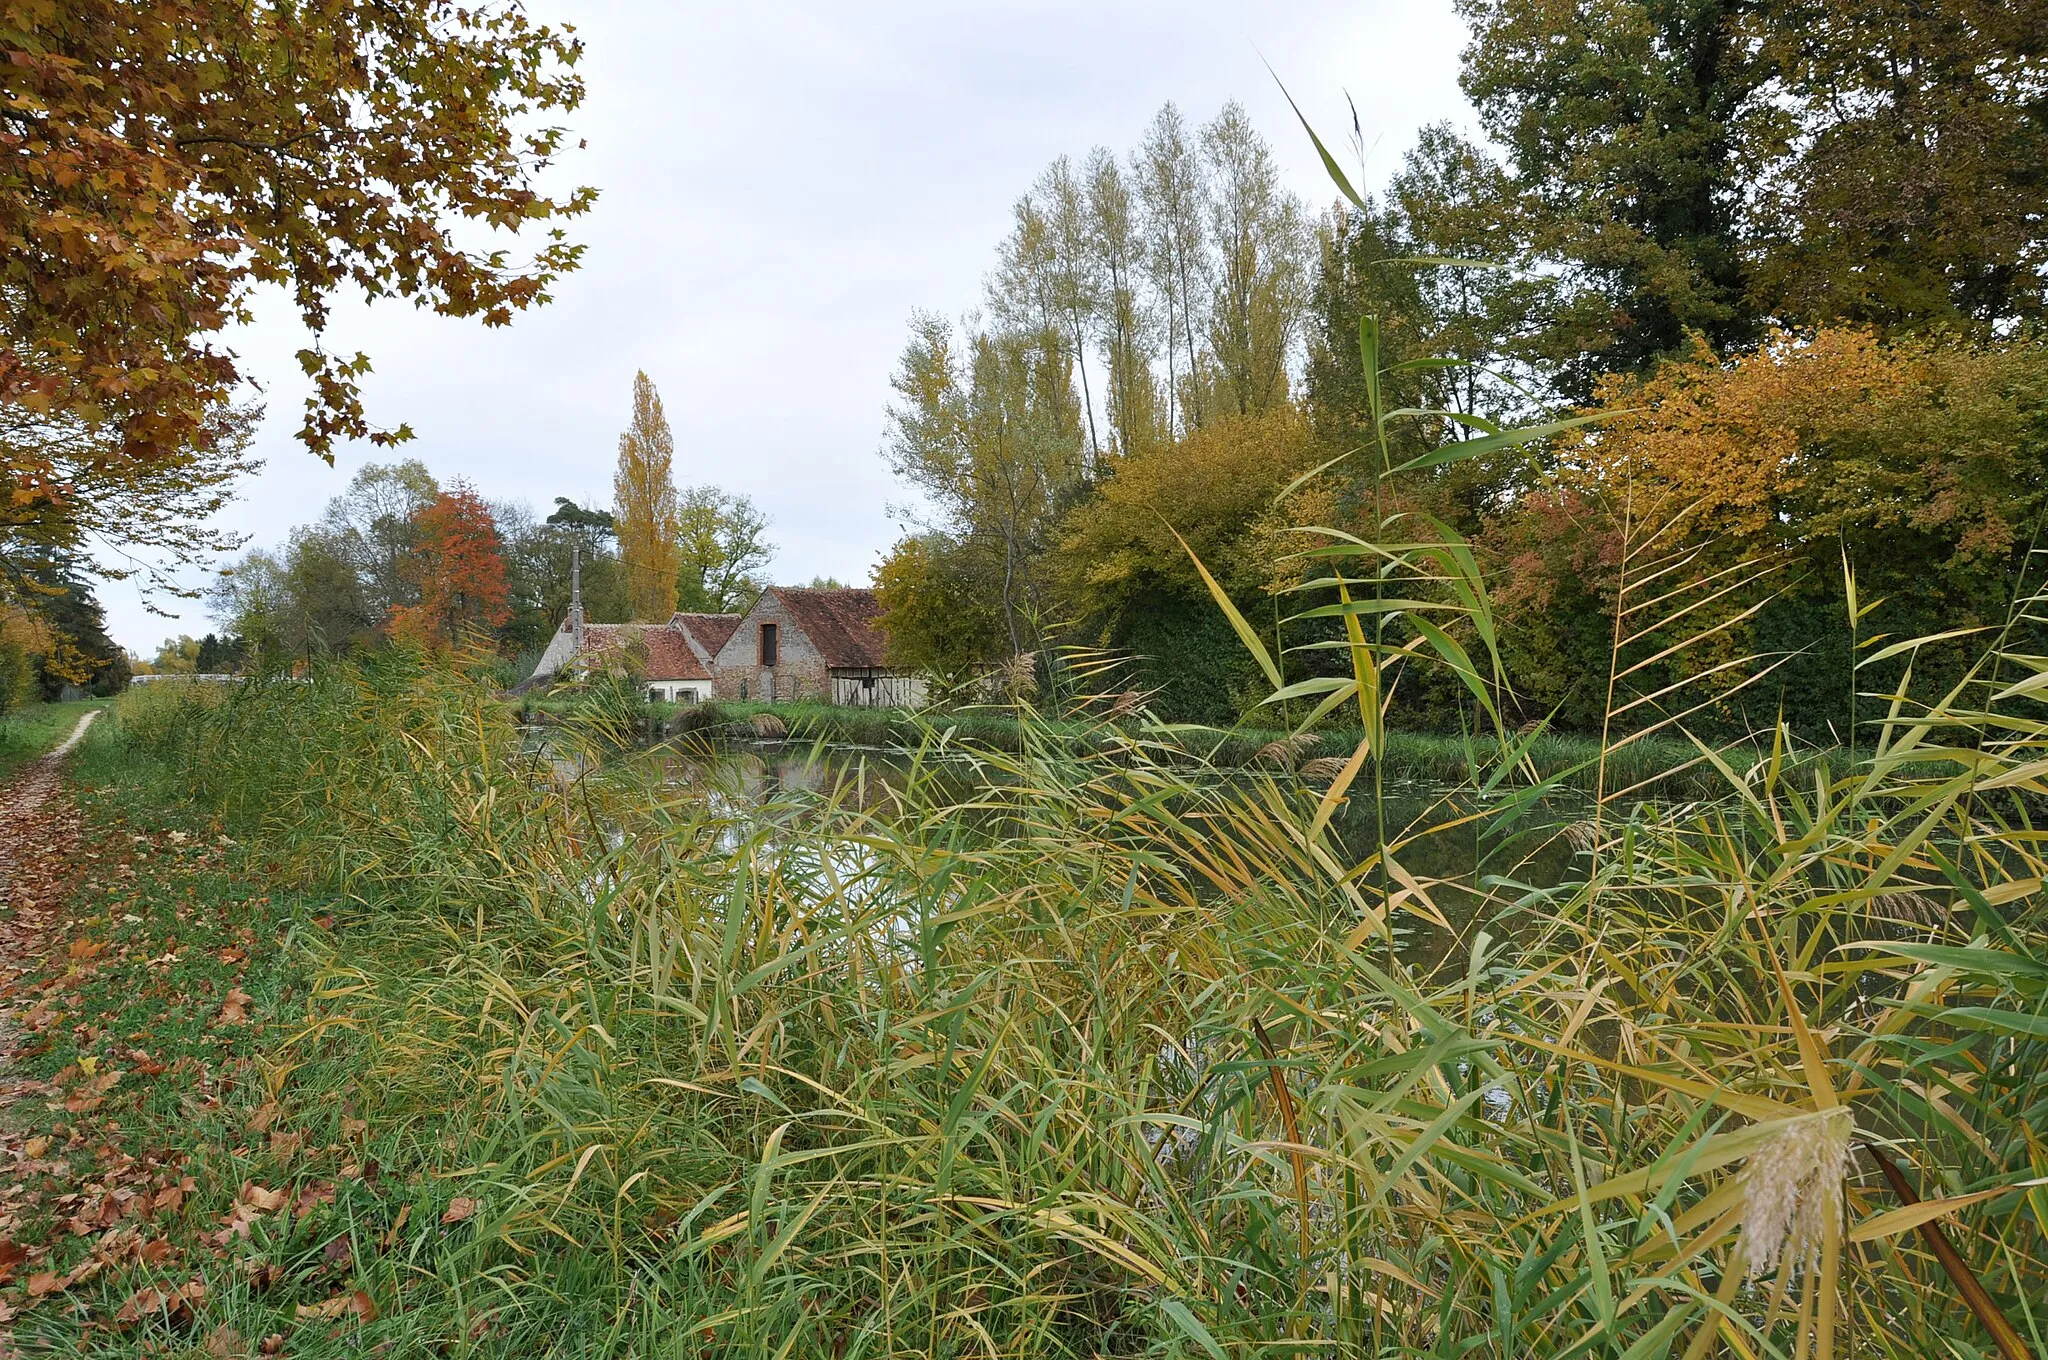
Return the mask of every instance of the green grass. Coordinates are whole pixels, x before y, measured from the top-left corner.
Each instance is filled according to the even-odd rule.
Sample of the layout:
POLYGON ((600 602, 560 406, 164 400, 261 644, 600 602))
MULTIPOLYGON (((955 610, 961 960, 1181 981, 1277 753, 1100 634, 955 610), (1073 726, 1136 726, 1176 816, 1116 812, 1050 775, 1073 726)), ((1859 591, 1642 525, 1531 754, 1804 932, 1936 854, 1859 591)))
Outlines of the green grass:
MULTIPOLYGON (((1993 1301, 2025 1327, 2048 1278, 2048 1198, 2018 1183, 2048 1173, 2031 1133, 2048 1101, 2042 864, 2026 816, 2039 742, 2018 725, 1987 748, 2007 787, 1984 791, 1906 734, 1850 772, 1760 770, 1708 806, 1607 799, 1570 836, 1524 829, 1516 779, 1475 836, 1457 799, 1389 829, 1400 873, 1379 876, 1377 849, 1334 837, 1313 789, 1221 770, 1131 737, 1097 752, 1026 723, 1020 752, 968 751, 988 778, 966 788, 912 760, 888 801, 870 808, 785 790, 756 805, 739 769, 674 786, 659 756, 566 767, 528 755, 505 705, 450 672, 399 655, 231 694, 131 697, 81 766, 132 825, 156 815, 247 843, 206 901, 258 898, 279 952, 262 1033, 214 1125, 154 1130, 212 1172, 198 1226, 211 1227, 239 1185, 333 1181, 346 1154, 380 1168, 308 1216, 181 1262, 209 1286, 192 1329, 285 1330, 293 1354, 626 1355, 869 1356, 1680 1355, 1719 1317, 1750 1353, 1795 1353, 1824 1278, 1861 1355, 1986 1354, 1986 1335, 1910 1231, 1849 1243, 1818 1213, 1828 1264, 1773 1289, 1740 1283, 1747 1171, 1840 1189, 1847 1221, 1876 1231, 1897 1202, 1874 1176, 1842 1176, 1830 1150, 1880 1138, 1925 1196, 1984 1193, 1945 1220, 1993 1301), (1447 956, 1390 953, 1398 922, 1440 916, 1454 893, 1473 899, 1447 956), (278 1162, 248 1122, 268 1102, 325 1160, 278 1162), (372 1322, 297 1321, 296 1306, 362 1289, 377 1307, 372 1322), (1420 844, 1445 835, 1466 849, 1421 873, 1420 844), (477 1211, 440 1223, 457 1194, 477 1211), (324 1255, 347 1232, 347 1268, 324 1255)), ((87 1289, 85 1314, 31 1310, 53 1346, 109 1357, 175 1334, 88 1330, 142 1276, 127 1267, 87 1289)), ((183 936, 205 867, 168 857, 148 923, 183 936)))
POLYGON ((108 701, 99 699, 70 702, 31 704, 0 714, 0 779, 6 778, 22 765, 46 752, 68 736, 84 712, 106 706, 108 701))

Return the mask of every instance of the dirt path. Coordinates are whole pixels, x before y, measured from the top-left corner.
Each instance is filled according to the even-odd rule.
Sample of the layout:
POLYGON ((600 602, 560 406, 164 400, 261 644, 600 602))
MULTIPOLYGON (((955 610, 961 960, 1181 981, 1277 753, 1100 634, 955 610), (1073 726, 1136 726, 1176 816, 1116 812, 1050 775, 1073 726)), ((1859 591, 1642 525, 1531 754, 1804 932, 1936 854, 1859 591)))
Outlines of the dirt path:
MULTIPOLYGON (((75 834, 75 813, 67 819, 64 809, 46 806, 61 787, 61 762, 81 740, 100 710, 85 712, 70 735, 60 745, 23 768, 0 789, 0 907, 13 907, 17 914, 41 915, 61 904, 50 902, 39 889, 46 886, 44 874, 38 872, 47 862, 59 858, 47 854, 53 845, 51 818, 70 823, 68 829, 75 834)), ((9 982, 20 971, 21 959, 12 946, 15 929, 0 931, 0 968, 9 982)))

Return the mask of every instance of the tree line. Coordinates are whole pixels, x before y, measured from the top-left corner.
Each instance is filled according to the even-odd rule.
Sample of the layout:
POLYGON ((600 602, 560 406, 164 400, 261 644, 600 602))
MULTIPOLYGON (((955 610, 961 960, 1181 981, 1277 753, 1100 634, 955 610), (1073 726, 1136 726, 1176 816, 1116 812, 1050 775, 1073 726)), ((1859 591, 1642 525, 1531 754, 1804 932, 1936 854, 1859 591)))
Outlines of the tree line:
POLYGON ((208 639, 167 639, 153 669, 201 670, 202 652, 228 669, 285 664, 396 640, 427 648, 483 642, 502 654, 512 671, 528 668, 566 616, 577 563, 586 617, 593 622, 662 621, 676 611, 727 612, 745 609, 765 583, 762 573, 774 555, 767 518, 751 500, 709 484, 677 488, 673 478, 673 441, 656 389, 643 372, 635 377, 631 422, 620 438, 611 507, 593 507, 559 496, 545 517, 518 501, 488 501, 465 481, 442 485, 419 459, 365 465, 314 523, 295 528, 281 547, 248 552, 222 574, 208 601, 222 631, 208 639))
MULTIPOLYGON (((1018 201, 977 310, 958 323, 918 312, 896 373, 883 454, 926 507, 878 571, 892 646, 903 662, 961 678, 1022 655, 1106 649, 1167 717, 1231 722, 1266 693, 1194 562, 1196 557, 1284 657, 1290 680, 1320 673, 1338 624, 1313 617, 1314 546, 1396 525, 1468 544, 1482 565, 1517 685, 1516 712, 1591 727, 1609 707, 1609 679, 1642 696, 1689 676, 1724 695, 1699 721, 1844 732, 1862 690, 1909 682, 1927 693, 1958 675, 1981 631, 2009 625, 2048 507, 2048 368, 2039 331, 2048 283, 2040 6, 1565 5, 1468 0, 1463 79, 1484 135, 1427 127, 1384 185, 1314 213, 1281 186, 1267 142, 1234 104, 1197 127, 1169 104, 1130 151, 1054 161, 1018 201), (1670 626, 1636 629, 1644 573, 1715 583, 1670 626), (1457 445, 1544 415, 1598 419, 1535 445, 1457 445), (1955 632, 1912 656, 1880 657, 1886 638, 1955 632), (1369 429, 1370 388, 1385 409, 1447 412, 1369 429), (1374 334, 1374 371, 1361 363, 1360 325, 1374 334)), ((1402 720, 1439 727, 1472 721, 1459 696, 1418 674, 1393 696, 1402 720)), ((1346 146, 1317 142, 1342 175, 1346 146)), ((1362 160, 1367 134, 1353 121, 1349 151, 1362 160)))

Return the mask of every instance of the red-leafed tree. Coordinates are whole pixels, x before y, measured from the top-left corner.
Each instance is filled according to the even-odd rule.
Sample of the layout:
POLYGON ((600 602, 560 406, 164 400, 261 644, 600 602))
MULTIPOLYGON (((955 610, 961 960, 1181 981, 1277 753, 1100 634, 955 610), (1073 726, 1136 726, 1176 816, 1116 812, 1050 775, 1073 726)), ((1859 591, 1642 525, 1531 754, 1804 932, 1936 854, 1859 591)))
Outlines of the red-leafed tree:
POLYGON ((420 603, 394 609, 388 627, 395 638, 427 646, 447 645, 473 629, 498 627, 510 617, 507 579, 496 522, 487 505, 466 482, 458 482, 417 514, 414 521, 419 540, 410 567, 420 591, 420 603))

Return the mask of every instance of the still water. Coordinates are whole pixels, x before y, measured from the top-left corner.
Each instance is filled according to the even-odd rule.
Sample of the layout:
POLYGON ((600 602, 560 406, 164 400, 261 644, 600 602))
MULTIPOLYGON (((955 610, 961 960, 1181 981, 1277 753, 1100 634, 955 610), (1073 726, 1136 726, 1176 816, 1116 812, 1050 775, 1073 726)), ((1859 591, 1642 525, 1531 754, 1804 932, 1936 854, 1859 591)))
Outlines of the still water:
MULTIPOLYGON (((1498 939, 1511 928, 1519 902, 1574 877, 1576 853, 1563 831, 1586 815, 1580 799, 1567 797, 1542 806, 1505 827, 1493 818, 1472 815, 1483 809, 1455 791, 1405 783, 1388 787, 1384 815, 1387 838, 1398 846, 1399 881, 1424 887, 1440 921, 1413 910, 1397 912, 1396 945, 1411 965, 1462 967, 1474 936, 1483 928, 1498 939)), ((679 786, 700 786, 735 804, 731 811, 744 817, 746 809, 822 797, 863 811, 880 808, 897 795, 911 775, 909 758, 891 750, 785 741, 733 744, 711 754, 669 750, 666 777, 679 786)), ((1369 792, 1360 784, 1330 822, 1344 865, 1359 863, 1378 842, 1378 824, 1369 792)), ((942 799, 967 803, 1001 776, 965 758, 924 765, 921 775, 942 799)), ((1323 789, 1280 772, 1271 776, 1283 793, 1311 810, 1323 789)), ((1248 794, 1260 774, 1234 775, 1248 794)))

